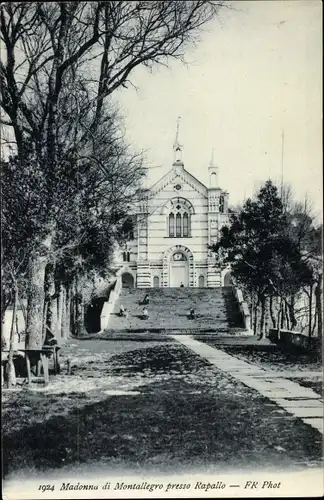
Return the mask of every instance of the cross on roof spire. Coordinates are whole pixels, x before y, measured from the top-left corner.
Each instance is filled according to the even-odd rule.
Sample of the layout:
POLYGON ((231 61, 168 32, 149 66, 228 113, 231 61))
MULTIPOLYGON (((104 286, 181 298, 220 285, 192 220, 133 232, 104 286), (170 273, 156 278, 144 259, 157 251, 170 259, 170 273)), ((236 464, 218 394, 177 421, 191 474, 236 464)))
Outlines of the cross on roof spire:
POLYGON ((182 150, 183 146, 179 143, 179 133, 180 121, 181 117, 179 116, 177 119, 176 131, 175 140, 173 145, 174 155, 174 162, 182 162, 182 150))

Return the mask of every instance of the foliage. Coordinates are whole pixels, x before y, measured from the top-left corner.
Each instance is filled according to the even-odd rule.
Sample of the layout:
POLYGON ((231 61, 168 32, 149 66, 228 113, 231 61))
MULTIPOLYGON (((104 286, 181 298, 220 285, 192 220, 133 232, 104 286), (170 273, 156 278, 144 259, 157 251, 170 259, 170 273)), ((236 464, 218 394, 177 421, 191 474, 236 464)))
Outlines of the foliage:
MULTIPOLYGON (((262 187, 254 200, 248 199, 244 204, 240 212, 232 215, 230 225, 223 227, 220 240, 213 248, 217 255, 219 265, 230 264, 234 279, 256 305, 261 304, 261 314, 265 315, 267 299, 271 299, 271 307, 274 299, 287 306, 291 325, 295 327, 296 321, 294 307, 295 297, 298 292, 316 281, 314 261, 317 261, 320 248, 320 244, 318 239, 319 229, 314 227, 312 218, 306 214, 296 210, 288 211, 284 208, 275 185, 269 180, 262 187)), ((261 332, 265 325, 262 319, 261 332)))

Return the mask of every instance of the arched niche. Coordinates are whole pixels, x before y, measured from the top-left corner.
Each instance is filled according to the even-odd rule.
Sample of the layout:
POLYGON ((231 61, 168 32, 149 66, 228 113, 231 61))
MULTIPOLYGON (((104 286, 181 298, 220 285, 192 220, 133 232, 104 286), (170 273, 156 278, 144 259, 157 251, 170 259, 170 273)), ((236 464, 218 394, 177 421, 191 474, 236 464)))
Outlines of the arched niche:
POLYGON ((124 272, 121 277, 122 284, 122 288, 133 288, 134 286, 134 277, 128 272, 124 272))

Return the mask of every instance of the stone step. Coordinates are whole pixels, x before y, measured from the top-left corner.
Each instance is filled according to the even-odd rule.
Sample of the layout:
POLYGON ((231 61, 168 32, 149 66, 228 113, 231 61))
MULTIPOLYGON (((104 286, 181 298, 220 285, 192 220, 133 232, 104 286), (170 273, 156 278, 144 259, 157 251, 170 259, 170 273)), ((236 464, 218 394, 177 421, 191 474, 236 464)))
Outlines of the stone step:
POLYGON ((114 311, 110 317, 108 330, 113 331, 119 331, 150 330, 156 328, 193 330, 207 327, 213 331, 220 331, 230 327, 241 327, 238 307, 234 299, 231 289, 219 288, 215 289, 207 288, 171 288, 143 289, 133 288, 131 289, 123 289, 120 296, 115 305, 114 311), (149 318, 143 321, 142 317, 143 305, 139 304, 148 293, 150 301, 147 307, 149 318), (128 312, 128 318, 120 317, 118 314, 121 304, 128 312), (187 318, 190 308, 194 308, 197 316, 193 321, 187 318))

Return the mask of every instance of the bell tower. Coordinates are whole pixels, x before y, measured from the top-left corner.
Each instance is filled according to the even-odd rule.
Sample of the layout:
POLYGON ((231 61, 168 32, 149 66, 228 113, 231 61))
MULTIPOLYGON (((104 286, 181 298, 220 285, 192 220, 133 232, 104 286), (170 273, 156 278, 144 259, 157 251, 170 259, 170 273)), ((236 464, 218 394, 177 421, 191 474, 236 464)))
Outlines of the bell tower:
POLYGON ((182 158, 183 147, 179 142, 179 132, 180 118, 179 116, 177 120, 176 133, 175 140, 173 146, 174 157, 173 166, 179 166, 183 167, 184 165, 182 158))
POLYGON ((214 189, 219 187, 218 185, 219 181, 218 176, 218 167, 215 162, 214 157, 214 150, 213 148, 210 163, 208 168, 209 178, 209 187, 214 189))

